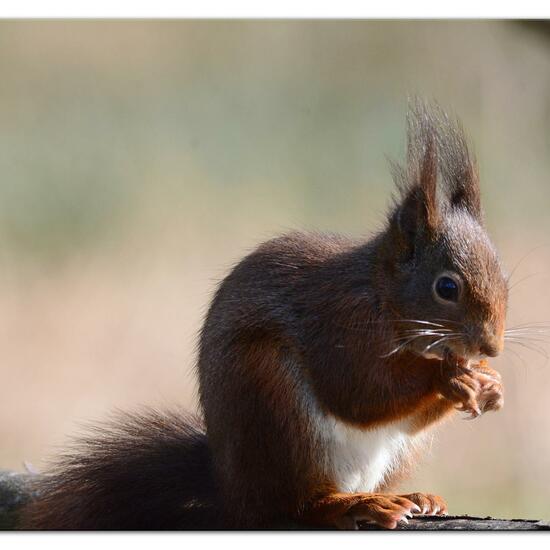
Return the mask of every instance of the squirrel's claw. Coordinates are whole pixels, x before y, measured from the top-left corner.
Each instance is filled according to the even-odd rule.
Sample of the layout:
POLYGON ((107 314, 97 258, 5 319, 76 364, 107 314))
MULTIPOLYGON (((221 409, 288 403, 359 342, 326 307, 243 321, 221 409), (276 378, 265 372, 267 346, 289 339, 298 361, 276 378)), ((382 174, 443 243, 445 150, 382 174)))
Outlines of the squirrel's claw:
POLYGON ((473 420, 477 418, 483 414, 477 406, 475 409, 467 411, 469 412, 469 416, 468 416, 464 419, 469 420, 473 420))
POLYGON ((402 495, 416 504, 415 509, 414 508, 415 515, 445 515, 447 512, 447 507, 445 501, 440 497, 436 495, 419 493, 411 493, 413 494, 402 495))
POLYGON ((461 404, 460 406, 455 408, 460 412, 464 412, 469 414, 463 418, 466 420, 473 420, 477 418, 483 414, 484 410, 482 411, 477 404, 473 405, 466 406, 468 405, 461 404))

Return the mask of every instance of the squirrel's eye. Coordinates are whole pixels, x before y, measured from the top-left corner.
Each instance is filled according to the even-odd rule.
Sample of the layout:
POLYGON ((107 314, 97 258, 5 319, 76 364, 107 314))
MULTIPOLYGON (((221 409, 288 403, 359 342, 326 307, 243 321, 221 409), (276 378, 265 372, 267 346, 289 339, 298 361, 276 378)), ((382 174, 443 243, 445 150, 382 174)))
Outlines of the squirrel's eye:
POLYGON ((438 278, 435 283, 434 288, 437 297, 444 301, 449 302, 457 302, 459 298, 459 285, 455 279, 445 275, 438 278))

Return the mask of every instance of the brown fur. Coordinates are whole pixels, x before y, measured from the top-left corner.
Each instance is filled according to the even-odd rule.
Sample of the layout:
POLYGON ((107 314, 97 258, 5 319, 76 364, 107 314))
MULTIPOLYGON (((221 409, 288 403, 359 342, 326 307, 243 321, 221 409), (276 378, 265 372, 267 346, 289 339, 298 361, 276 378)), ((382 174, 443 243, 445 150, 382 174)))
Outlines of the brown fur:
POLYGON ((446 513, 447 509, 445 502, 439 496, 419 493, 413 493, 405 495, 396 495, 381 493, 360 493, 356 494, 338 493, 334 493, 317 500, 302 518, 307 523, 320 526, 335 525, 344 528, 356 528, 352 523, 346 522, 346 518, 359 517, 363 520, 371 521, 389 529, 394 529, 406 511, 413 509, 414 504, 419 507, 418 513, 422 512, 431 513, 437 509, 439 513, 446 513))
MULTIPOLYGON (((294 233, 269 241, 242 260, 222 282, 213 300, 201 331, 198 363, 199 387, 212 465, 199 475, 209 475, 212 499, 209 510, 216 510, 216 525, 236 528, 273 526, 289 520, 325 525, 348 526, 355 516, 393 528, 402 515, 423 506, 440 513, 446 508, 441 498, 430 495, 342 494, 324 464, 325 452, 315 424, 315 415, 329 414, 359 429, 372 429, 407 417, 411 433, 421 433, 459 407, 473 415, 502 406, 500 379, 484 364, 471 366, 462 357, 481 353, 493 356, 500 352, 508 291, 496 253, 483 228, 477 173, 461 128, 438 107, 415 102, 409 116, 408 166, 393 168, 400 194, 382 231, 367 242, 341 236, 294 233), (433 281, 444 271, 453 271, 462 282, 461 299, 455 304, 440 304, 432 294, 433 281), (436 325, 459 334, 437 347, 435 358, 424 353, 435 340, 428 334, 409 339, 410 331, 436 325)), ((71 462, 62 464, 52 483, 42 486, 42 497, 30 508, 23 525, 42 528, 55 526, 126 527, 132 524, 119 508, 144 505, 151 492, 119 496, 117 445, 109 455, 100 454, 92 442, 71 462)), ((145 442, 123 430, 121 439, 125 457, 145 442)), ((157 475, 177 473, 176 463, 156 454, 157 475)), ((170 515, 172 528, 187 528, 191 522, 170 515)), ((165 509, 177 501, 177 490, 167 490, 165 509)), ((379 491, 394 484, 400 469, 380 484, 379 491)), ((144 435, 149 428, 149 420, 144 419, 144 435)), ((159 526, 143 520, 142 526, 159 526)))
POLYGON ((96 426, 87 437, 81 439, 61 457, 48 475, 35 481, 35 489, 41 494, 24 509, 20 519, 20 527, 26 529, 86 530, 95 529, 171 529, 175 528, 210 529, 219 527, 219 515, 217 488, 212 484, 211 459, 203 424, 200 419, 180 411, 161 413, 151 409, 131 415, 121 413, 116 415, 109 424, 96 426))

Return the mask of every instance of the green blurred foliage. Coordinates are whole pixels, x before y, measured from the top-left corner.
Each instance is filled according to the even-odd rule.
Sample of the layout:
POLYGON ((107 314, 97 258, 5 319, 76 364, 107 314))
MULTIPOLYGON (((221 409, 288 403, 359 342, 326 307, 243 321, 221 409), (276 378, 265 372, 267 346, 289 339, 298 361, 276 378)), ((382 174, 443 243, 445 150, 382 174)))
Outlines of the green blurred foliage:
POLYGON ((85 252, 88 248, 120 239, 147 220, 149 233, 166 224, 167 217, 178 228, 189 215, 198 223, 197 233, 208 235, 217 229, 227 231, 226 212, 234 225, 237 210, 244 206, 247 220, 254 226, 304 226, 365 232, 382 219, 391 185, 384 154, 401 158, 407 93, 418 93, 434 97, 461 114, 480 154, 490 220, 499 218, 510 205, 501 197, 517 189, 519 175, 547 198, 546 174, 548 161, 548 44, 525 29, 499 22, 247 22, 167 21, 145 22, 5 22, 0 23, 0 143, 2 175, 0 182, 0 238, 9 251, 42 262, 85 252))

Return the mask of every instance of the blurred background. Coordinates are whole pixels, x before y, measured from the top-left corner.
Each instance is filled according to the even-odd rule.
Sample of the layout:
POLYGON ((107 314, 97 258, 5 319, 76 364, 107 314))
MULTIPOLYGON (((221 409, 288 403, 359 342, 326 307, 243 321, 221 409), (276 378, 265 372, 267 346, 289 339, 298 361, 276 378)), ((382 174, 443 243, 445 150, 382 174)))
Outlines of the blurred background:
MULTIPOLYGON (((416 93, 437 99, 461 116, 479 158, 487 224, 509 271, 513 270, 509 325, 550 322, 550 39, 544 24, 504 22, 225 21, 1 21, 0 38, 0 467, 21 470, 25 460, 40 470, 84 420, 103 419, 112 408, 131 409, 139 405, 196 407, 195 358, 196 335, 216 284, 243 255, 261 241, 289 229, 323 229, 367 235, 381 226, 392 188, 386 156, 403 159, 407 94, 416 93)), ((506 389, 506 408, 470 423, 457 419, 437 430, 429 456, 407 488, 440 493, 448 499, 452 513, 550 519, 550 374, 546 343, 532 342, 543 347, 540 353, 520 347, 509 349, 492 364, 503 373, 506 389)))

